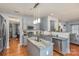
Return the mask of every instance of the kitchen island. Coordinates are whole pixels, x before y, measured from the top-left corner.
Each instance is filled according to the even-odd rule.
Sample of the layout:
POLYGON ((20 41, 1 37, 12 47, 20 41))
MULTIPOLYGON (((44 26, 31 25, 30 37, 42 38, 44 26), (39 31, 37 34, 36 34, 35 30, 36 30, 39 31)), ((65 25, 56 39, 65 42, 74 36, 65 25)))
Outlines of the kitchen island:
POLYGON ((69 53, 70 53, 70 33, 68 32, 51 32, 52 34, 51 35, 47 35, 47 33, 45 36, 45 34, 41 36, 43 37, 41 38, 44 38, 46 40, 54 43, 54 47, 53 45, 54 51, 55 51, 61 54, 61 55, 65 55, 69 53))
POLYGON ((32 37, 30 38, 28 38, 28 43, 27 48, 28 46, 28 51, 30 52, 32 56, 52 56, 53 54, 53 43, 52 43, 49 41, 44 40, 44 38, 43 40, 41 37, 39 42, 34 39, 36 38, 32 37))
POLYGON ((66 53, 70 53, 70 43, 69 39, 64 38, 60 37, 52 37, 52 41, 55 45, 54 46, 54 50, 55 50, 63 55, 68 54, 66 53))
POLYGON ((53 43, 54 43, 53 47, 55 51, 61 54, 62 55, 66 55, 64 54, 70 53, 70 39, 68 38, 61 37, 57 36, 59 37, 48 35, 50 36, 46 36, 44 34, 42 38, 44 38, 44 39, 53 43))

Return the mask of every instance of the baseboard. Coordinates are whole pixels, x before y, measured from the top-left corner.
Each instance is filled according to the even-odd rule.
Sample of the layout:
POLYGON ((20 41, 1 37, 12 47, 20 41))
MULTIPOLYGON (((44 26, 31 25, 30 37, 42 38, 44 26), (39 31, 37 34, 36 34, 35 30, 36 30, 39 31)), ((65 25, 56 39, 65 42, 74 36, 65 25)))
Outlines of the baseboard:
POLYGON ((9 47, 10 46, 5 47, 8 49, 9 47))

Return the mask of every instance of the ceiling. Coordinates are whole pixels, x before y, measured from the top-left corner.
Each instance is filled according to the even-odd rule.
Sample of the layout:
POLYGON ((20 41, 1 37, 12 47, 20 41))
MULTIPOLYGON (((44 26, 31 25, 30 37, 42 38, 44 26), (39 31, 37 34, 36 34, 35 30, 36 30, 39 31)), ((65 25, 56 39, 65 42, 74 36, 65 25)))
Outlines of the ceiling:
POLYGON ((78 20, 79 19, 79 4, 78 3, 41 3, 37 6, 37 9, 33 9, 33 7, 35 5, 35 3, 14 3, 14 4, 13 3, 8 3, 8 4, 7 3, 2 3, 0 4, 0 12, 13 13, 13 14, 20 14, 20 15, 30 15, 30 16, 34 16, 34 13, 36 13, 36 14, 38 17, 43 17, 44 16, 50 15, 52 12, 53 16, 55 16, 58 17, 58 19, 62 20, 62 21, 78 20), (36 10, 36 12, 34 10, 36 10), (38 12, 37 11, 38 11, 38 12), (37 12, 37 13, 36 12, 37 12))

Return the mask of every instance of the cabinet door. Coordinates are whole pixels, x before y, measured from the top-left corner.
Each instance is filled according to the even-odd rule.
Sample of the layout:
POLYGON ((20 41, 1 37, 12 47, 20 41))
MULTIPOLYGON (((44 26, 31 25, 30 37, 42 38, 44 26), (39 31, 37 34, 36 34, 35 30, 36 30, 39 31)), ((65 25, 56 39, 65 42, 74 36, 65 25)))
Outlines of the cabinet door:
POLYGON ((0 39, 2 36, 2 23, 3 21, 1 15, 0 17, 0 39))
POLYGON ((53 39, 54 46, 54 50, 58 51, 59 52, 63 51, 62 50, 62 44, 61 40, 53 39))
POLYGON ((55 27, 54 22, 54 21, 51 20, 50 23, 50 31, 54 31, 54 27, 55 29, 54 25, 55 27))
POLYGON ((0 43, 0 53, 3 49, 3 40, 1 38, 0 43))
POLYGON ((44 38, 48 41, 52 42, 52 38, 48 36, 47 36, 44 38))

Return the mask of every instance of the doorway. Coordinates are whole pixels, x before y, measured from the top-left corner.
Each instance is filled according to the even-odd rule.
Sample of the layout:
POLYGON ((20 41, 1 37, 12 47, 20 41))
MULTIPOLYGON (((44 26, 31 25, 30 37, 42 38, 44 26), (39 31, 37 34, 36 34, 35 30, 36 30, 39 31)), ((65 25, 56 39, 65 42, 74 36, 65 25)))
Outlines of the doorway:
POLYGON ((9 46, 11 49, 11 46, 16 42, 18 46, 20 43, 20 31, 19 26, 20 28, 20 22, 13 21, 9 21, 9 46), (13 44, 13 42, 14 42, 14 43, 13 44))

